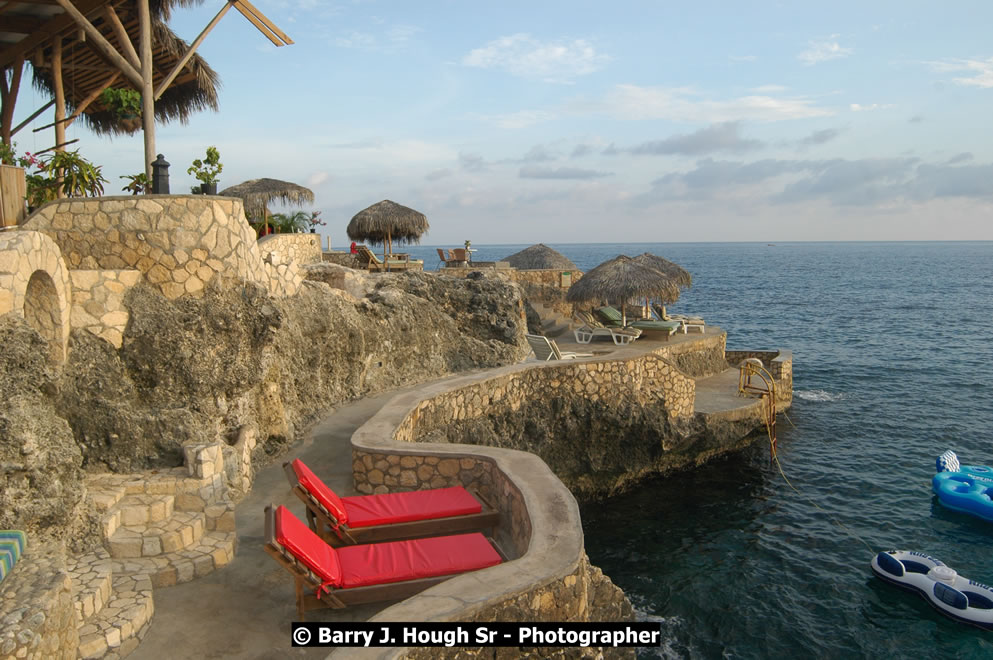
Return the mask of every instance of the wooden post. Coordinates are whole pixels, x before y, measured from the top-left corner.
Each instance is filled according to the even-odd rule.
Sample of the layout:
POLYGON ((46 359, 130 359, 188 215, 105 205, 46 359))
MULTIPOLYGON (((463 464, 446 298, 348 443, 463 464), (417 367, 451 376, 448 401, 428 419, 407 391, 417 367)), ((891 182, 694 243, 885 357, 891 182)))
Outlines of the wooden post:
MULTIPOLYGON (((140 87, 142 83, 142 76, 104 37, 69 0, 55 0, 76 23, 90 38, 93 46, 124 74, 132 84, 140 87)), ((148 18, 148 9, 147 0, 140 0, 139 5, 139 10, 144 7, 145 17, 148 18)), ((141 10, 138 15, 141 17, 141 10)))
MULTIPOLYGON (((55 137, 56 151, 64 151, 64 144, 66 140, 64 118, 65 120, 65 102, 62 72, 62 37, 58 34, 53 41, 52 70, 52 75, 54 87, 55 103, 55 137)), ((62 174, 59 170, 56 191, 57 198, 64 198, 62 174)))
POLYGON ((0 138, 4 143, 11 144, 13 114, 22 74, 24 58, 22 53, 14 63, 11 82, 8 89, 6 78, 6 70, 0 70, 0 96, 2 96, 2 117, 0 117, 0 138))
POLYGON ((153 75, 151 21, 150 17, 149 0, 138 0, 140 34, 142 93, 143 108, 142 113, 144 144, 144 162, 146 175, 151 182, 152 174, 152 168, 151 163, 156 159, 155 142, 155 129, 153 75))

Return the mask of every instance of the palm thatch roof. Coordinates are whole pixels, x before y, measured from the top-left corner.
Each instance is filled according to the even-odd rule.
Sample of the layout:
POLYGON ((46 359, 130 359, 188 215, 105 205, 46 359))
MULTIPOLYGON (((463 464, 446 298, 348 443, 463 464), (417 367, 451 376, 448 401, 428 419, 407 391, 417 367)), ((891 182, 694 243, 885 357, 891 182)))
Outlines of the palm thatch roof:
POLYGON ((393 240, 399 243, 419 243, 421 236, 429 230, 429 225, 425 215, 417 211, 389 200, 383 200, 357 213, 351 220, 347 228, 347 234, 351 240, 364 240, 374 244, 388 245, 393 240))
POLYGON ((666 275, 679 286, 683 286, 688 287, 692 286, 692 278, 691 274, 680 266, 659 256, 646 252, 633 258, 634 261, 658 271, 666 275))
POLYGON ((294 183, 268 178, 260 178, 246 181, 222 190, 219 194, 225 196, 240 197, 244 202, 246 215, 259 218, 266 218, 269 204, 275 201, 279 201, 285 204, 299 205, 314 202, 314 193, 309 189, 294 183))
MULTIPOLYGON (((175 120, 185 124, 194 113, 207 109, 218 110, 218 97, 219 77, 199 54, 194 54, 177 77, 155 102, 156 121, 164 123, 175 120)), ((104 85, 109 75, 115 70, 104 61, 103 56, 84 42, 76 42, 66 46, 63 53, 62 77, 67 109, 70 114, 89 96, 104 85)), ((176 0, 172 2, 160 1, 157 9, 153 7, 152 31, 153 39, 153 83, 156 87, 180 60, 188 48, 188 44, 174 33, 165 23, 171 5, 188 5, 194 2, 176 0)), ((109 134, 133 133, 141 128, 139 124, 123 125, 113 112, 98 100, 89 104, 82 118, 95 132, 109 134)), ((54 96, 54 84, 51 67, 51 47, 39 59, 41 66, 33 66, 33 84, 41 91, 54 96)), ((120 17, 128 34, 134 44, 139 42, 139 23, 135 7, 120 17)), ((94 25, 112 44, 117 45, 117 36, 109 22, 104 19, 94 19, 94 25)), ((134 89, 133 85, 121 75, 111 87, 134 89)), ((126 10, 127 4, 119 9, 126 10)))
POLYGON ((639 297, 653 297, 664 303, 674 302, 679 296, 679 286, 663 273, 647 267, 624 255, 619 256, 599 265, 588 272, 579 280, 572 284, 566 294, 566 301, 573 303, 595 303, 601 301, 620 301, 623 305, 628 300, 639 297))
POLYGON ((539 243, 504 258, 512 267, 519 269, 549 269, 578 270, 573 262, 557 251, 543 244, 539 243))

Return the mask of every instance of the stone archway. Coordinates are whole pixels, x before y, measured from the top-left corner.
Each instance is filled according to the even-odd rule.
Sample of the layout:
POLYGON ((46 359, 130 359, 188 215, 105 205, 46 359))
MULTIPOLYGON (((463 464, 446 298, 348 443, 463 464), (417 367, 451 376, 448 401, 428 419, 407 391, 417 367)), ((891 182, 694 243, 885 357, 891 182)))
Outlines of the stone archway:
POLYGON ((60 249, 51 238, 37 231, 15 230, 0 234, 0 314, 14 312, 23 316, 27 321, 50 345, 52 355, 59 363, 65 359, 69 336, 71 287, 67 268, 63 261, 60 249))
POLYGON ((57 290, 50 274, 43 270, 37 270, 29 278, 24 296, 23 314, 28 324, 38 332, 51 346, 53 359, 61 360, 61 343, 59 333, 60 320, 59 315, 60 309, 57 290))

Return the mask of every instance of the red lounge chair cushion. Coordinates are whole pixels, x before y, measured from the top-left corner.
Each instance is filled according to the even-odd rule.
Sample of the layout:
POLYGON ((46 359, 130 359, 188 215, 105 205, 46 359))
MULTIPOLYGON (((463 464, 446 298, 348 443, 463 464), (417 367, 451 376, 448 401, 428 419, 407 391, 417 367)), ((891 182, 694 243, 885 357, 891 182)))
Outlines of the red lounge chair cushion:
POLYGON ((341 525, 346 525, 350 523, 348 513, 341 499, 329 488, 299 459, 295 459, 291 464, 301 486, 313 496, 337 521, 341 525))
POLYGON ((342 586, 342 571, 336 551, 283 506, 279 506, 275 512, 275 537, 277 542, 309 568, 326 584, 336 587, 342 586))
POLYGON ((348 588, 412 580, 453 574, 485 568, 501 563, 501 558, 481 533, 467 534, 374 544, 348 546, 337 550, 342 572, 342 588, 348 588))
POLYGON ((482 508, 480 502, 461 486, 408 492, 342 498, 349 526, 354 528, 385 524, 424 520, 480 513, 482 508))

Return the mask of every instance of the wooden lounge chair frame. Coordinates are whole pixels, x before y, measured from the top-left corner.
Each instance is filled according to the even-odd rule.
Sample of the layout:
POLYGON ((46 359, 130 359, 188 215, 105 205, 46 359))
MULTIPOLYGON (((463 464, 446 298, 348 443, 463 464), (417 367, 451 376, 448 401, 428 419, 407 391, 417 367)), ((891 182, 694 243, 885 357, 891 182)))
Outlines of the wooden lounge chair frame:
POLYGON ((366 259, 367 263, 366 268, 371 272, 385 272, 406 270, 410 268, 412 261, 408 253, 394 253, 389 256, 385 262, 378 259, 375 253, 367 246, 363 244, 356 245, 357 254, 366 259))
MULTIPOLYGON (((293 576, 295 584, 295 594, 299 621, 304 621, 305 612, 320 609, 340 609, 355 605, 404 599, 462 573, 457 573, 400 582, 396 582, 343 589, 330 588, 320 589, 322 581, 314 572, 278 542, 275 535, 275 514, 271 504, 265 508, 265 525, 264 550, 288 571, 293 576)), ((494 540, 487 536, 486 538, 503 561, 507 561, 507 556, 494 540)))
POLYGON ((290 462, 283 462, 283 468, 293 492, 306 506, 306 521, 311 530, 333 547, 412 539, 486 530, 491 530, 499 524, 500 513, 474 489, 466 489, 482 506, 480 513, 422 520, 358 527, 340 526, 333 515, 302 486, 290 462))

